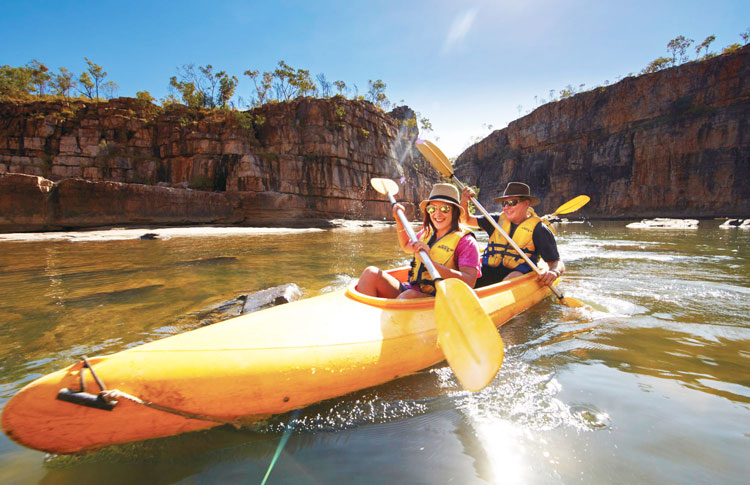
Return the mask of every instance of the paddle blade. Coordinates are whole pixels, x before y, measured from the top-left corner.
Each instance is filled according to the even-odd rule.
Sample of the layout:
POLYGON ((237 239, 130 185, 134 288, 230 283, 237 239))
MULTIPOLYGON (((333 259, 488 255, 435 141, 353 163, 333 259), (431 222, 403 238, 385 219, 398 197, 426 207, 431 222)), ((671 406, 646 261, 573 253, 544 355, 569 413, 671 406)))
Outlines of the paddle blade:
POLYGON ((586 195, 580 195, 567 202, 560 206, 552 215, 552 216, 561 214, 565 214, 576 211, 585 205, 590 201, 590 197, 586 195))
POLYGON ((448 363, 464 388, 474 392, 481 390, 489 384, 497 373, 503 361, 504 349, 502 340, 490 318, 482 307, 474 291, 465 283, 458 279, 452 278, 437 282, 437 293, 435 301, 435 317, 439 342, 448 363))
POLYGON ((582 302, 574 298, 570 297, 562 297, 564 298, 558 300, 558 302, 564 306, 565 306, 573 308, 581 308, 587 306, 582 302))
POLYGON ((435 145, 425 140, 417 139, 414 144, 420 152, 437 171, 446 177, 451 177, 453 173, 453 169, 452 166, 447 158, 435 145))
POLYGON ((372 187, 378 192, 385 195, 393 195, 398 194, 399 188, 397 183, 390 179, 382 178, 372 178, 371 183, 372 187))
POLYGON ((437 145, 427 140, 423 141, 438 157, 444 165, 452 168, 452 164, 447 157, 437 145))

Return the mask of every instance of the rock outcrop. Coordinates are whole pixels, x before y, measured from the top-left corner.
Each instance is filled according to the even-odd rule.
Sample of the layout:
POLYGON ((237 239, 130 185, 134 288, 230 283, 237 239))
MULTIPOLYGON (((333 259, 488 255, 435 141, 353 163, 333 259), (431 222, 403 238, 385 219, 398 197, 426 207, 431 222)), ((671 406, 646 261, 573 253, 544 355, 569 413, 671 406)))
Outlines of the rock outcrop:
POLYGON ((491 201, 502 191, 508 181, 525 181, 544 202, 539 212, 551 212, 559 205, 578 194, 591 195, 591 202, 576 214, 602 218, 750 216, 750 57, 750 45, 734 53, 722 55, 708 60, 692 62, 651 74, 627 78, 611 86, 599 88, 542 106, 489 136, 463 153, 456 162, 456 173, 464 182, 479 187, 479 201, 492 210, 498 209, 491 201))
POLYGON ((368 185, 372 177, 404 178, 399 196, 414 217, 414 203, 426 197, 437 175, 411 145, 417 130, 401 119, 414 113, 402 107, 390 115, 365 102, 335 97, 327 100, 306 98, 266 105, 247 112, 197 110, 178 105, 162 108, 127 97, 99 103, 40 101, 25 103, 0 102, 0 232, 50 230, 115 225, 235 224, 253 226, 299 226, 322 225, 333 218, 352 219, 392 218, 390 205, 368 185))

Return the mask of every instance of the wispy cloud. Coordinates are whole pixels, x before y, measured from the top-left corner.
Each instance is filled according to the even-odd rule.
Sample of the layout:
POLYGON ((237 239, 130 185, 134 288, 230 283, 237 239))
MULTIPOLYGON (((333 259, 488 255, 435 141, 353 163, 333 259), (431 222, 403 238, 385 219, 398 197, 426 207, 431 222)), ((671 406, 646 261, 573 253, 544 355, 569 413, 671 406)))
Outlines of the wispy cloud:
POLYGON ((476 17, 478 10, 477 8, 471 8, 455 19, 452 24, 443 46, 443 53, 447 52, 455 45, 463 40, 470 30, 476 17))

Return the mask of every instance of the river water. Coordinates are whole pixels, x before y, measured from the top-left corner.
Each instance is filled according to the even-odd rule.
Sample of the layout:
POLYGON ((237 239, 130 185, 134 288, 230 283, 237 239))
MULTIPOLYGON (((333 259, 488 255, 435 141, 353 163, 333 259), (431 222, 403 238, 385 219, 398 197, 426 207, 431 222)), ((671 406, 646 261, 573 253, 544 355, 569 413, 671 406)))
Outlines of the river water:
MULTIPOLYGON (((720 229, 717 221, 702 221, 699 230, 627 230, 625 221, 558 226, 559 249, 569 268, 560 286, 565 294, 590 304, 589 309, 572 309, 547 299, 500 328, 506 347, 505 363, 491 385, 475 395, 461 390, 445 363, 402 379, 280 416, 254 429, 220 428, 108 448, 82 456, 52 456, 18 446, 3 435, 0 439, 0 483, 80 484, 85 483, 261 483, 279 449, 267 483, 510 483, 748 483, 750 461, 750 231, 720 229)), ((391 267, 405 263, 392 227, 186 236, 178 233, 167 239, 0 240, 0 409, 25 383, 88 356, 106 354, 214 322, 237 311, 236 296, 289 282, 297 282, 306 298, 346 286, 369 264, 391 267)))

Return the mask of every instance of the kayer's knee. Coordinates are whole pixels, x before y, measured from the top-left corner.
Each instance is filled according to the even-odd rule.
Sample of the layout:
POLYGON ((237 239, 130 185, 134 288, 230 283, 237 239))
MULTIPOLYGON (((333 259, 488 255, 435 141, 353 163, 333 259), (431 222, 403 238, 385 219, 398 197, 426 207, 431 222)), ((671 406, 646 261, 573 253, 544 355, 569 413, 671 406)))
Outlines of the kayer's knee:
POLYGON ((374 278, 379 277, 381 273, 381 271, 378 267, 374 266, 370 266, 366 268, 365 268, 362 273, 360 279, 360 280, 364 278, 369 279, 367 280, 374 278))

